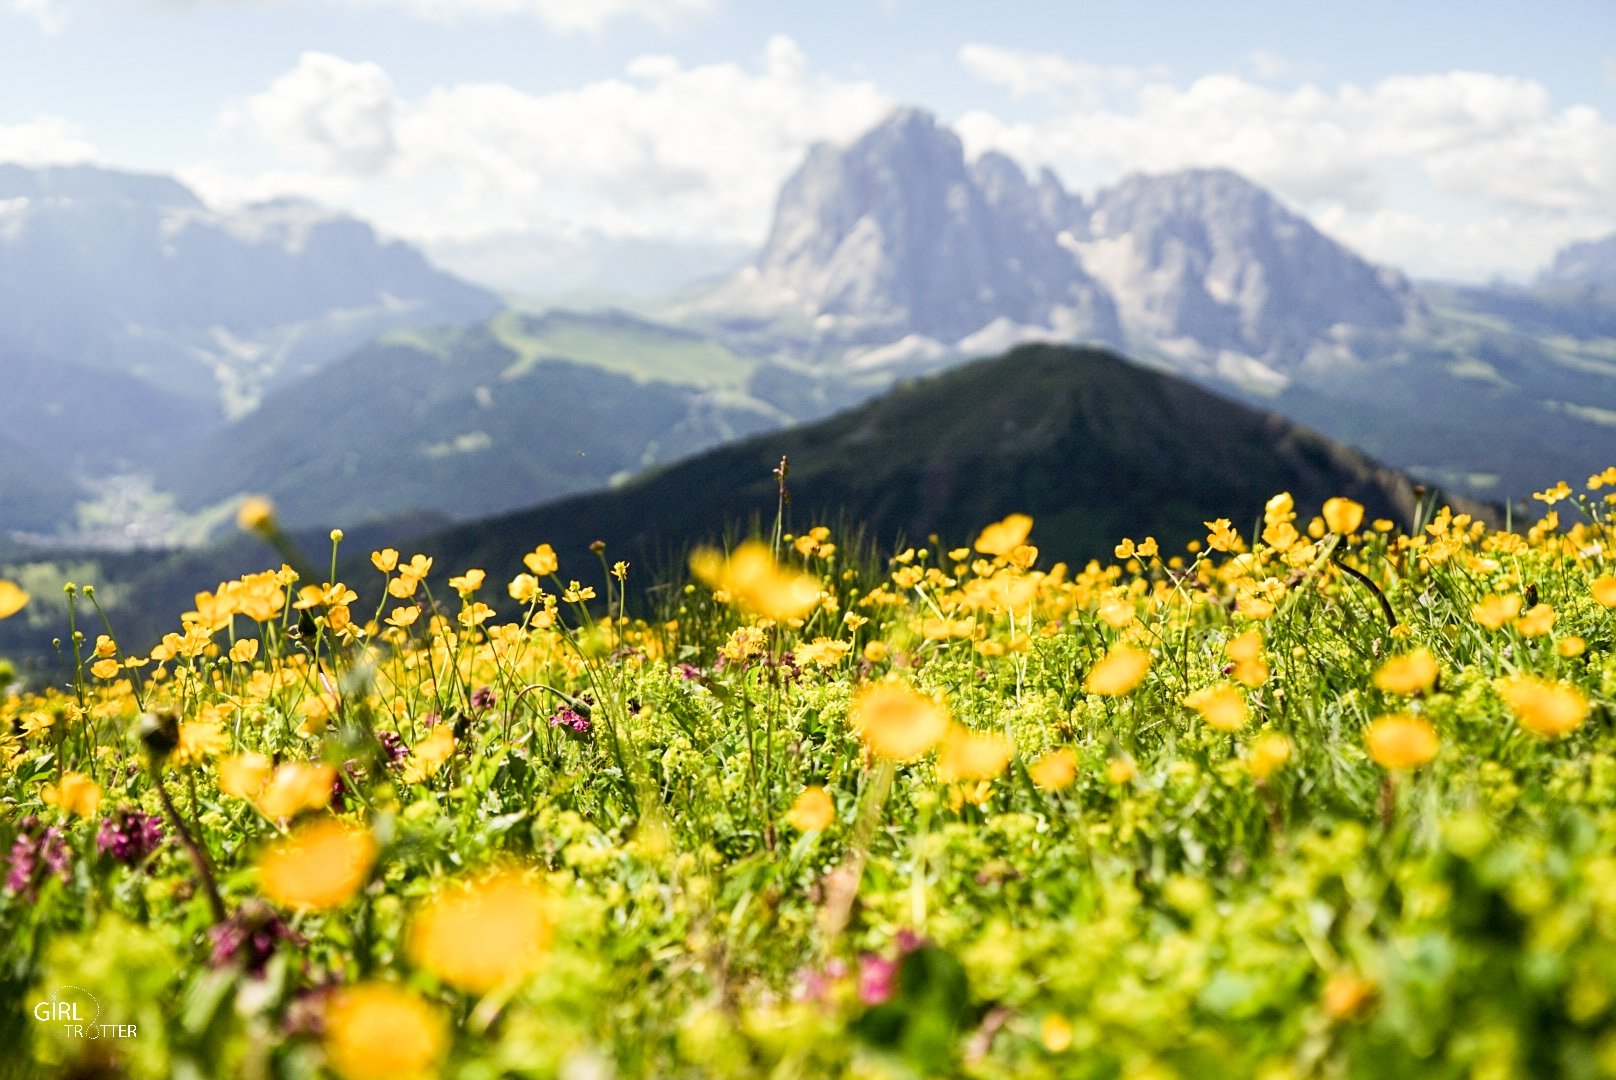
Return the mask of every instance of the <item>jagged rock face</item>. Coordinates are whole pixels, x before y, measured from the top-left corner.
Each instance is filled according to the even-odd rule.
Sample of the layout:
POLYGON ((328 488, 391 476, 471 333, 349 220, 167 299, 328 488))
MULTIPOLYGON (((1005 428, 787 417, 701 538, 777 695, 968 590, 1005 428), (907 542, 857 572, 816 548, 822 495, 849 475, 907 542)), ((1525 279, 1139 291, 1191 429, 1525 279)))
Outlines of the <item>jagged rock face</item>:
POLYGON ((1089 236, 1078 245, 1086 267, 1113 292, 1131 332, 1160 340, 1190 339, 1209 349, 1229 349, 1283 367, 1300 361, 1311 343, 1327 338, 1336 326, 1388 329, 1403 325, 1419 305, 1406 281, 1395 272, 1373 266, 1325 236, 1261 188, 1228 170, 1192 170, 1156 177, 1135 176, 1101 193, 1088 220, 1089 236))
POLYGON ((1548 269, 1538 276, 1537 284, 1542 287, 1587 287, 1616 290, 1616 234, 1601 239, 1574 243, 1560 251, 1548 269))
POLYGON ((1163 176, 1130 178, 1086 203, 1045 168, 1034 182, 1008 157, 991 151, 967 165, 959 138, 924 111, 900 110, 849 147, 817 146, 781 191, 773 231, 754 265, 712 296, 711 310, 741 312, 766 323, 773 311, 810 321, 816 332, 850 342, 886 344, 913 336, 965 350, 990 337, 1014 339, 1037 327, 1069 340, 1155 344, 1198 370, 1210 370, 1229 354, 1252 359, 1271 374, 1299 365, 1315 345, 1332 342, 1348 331, 1395 329, 1421 313, 1420 302, 1400 274, 1370 264, 1328 238, 1261 188, 1226 170, 1193 170, 1163 176))
POLYGON ((1077 309, 1100 338, 1114 339, 1117 324, 1109 301, 1058 242, 1046 223, 1039 192, 1009 159, 993 154, 968 169, 959 138, 923 112, 904 109, 849 147, 816 146, 781 191, 773 229, 754 266, 757 287, 814 316, 830 316, 838 328, 867 340, 889 340, 898 333, 918 333, 953 342, 1000 318, 1032 325, 1047 324, 1056 308, 1077 309))

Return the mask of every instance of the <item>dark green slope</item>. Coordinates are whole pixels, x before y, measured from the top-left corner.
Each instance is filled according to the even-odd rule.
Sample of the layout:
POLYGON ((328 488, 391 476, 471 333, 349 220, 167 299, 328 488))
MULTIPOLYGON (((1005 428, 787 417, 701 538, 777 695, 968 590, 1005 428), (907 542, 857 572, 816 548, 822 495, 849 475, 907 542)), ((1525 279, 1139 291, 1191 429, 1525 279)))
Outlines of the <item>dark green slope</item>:
POLYGON ((862 523, 877 542, 939 534, 948 543, 968 542, 982 525, 1017 510, 1035 515, 1034 539, 1049 558, 1076 559, 1106 555, 1120 537, 1152 535, 1175 547, 1204 533, 1203 521, 1223 515, 1248 526, 1271 494, 1288 489, 1305 512, 1335 494, 1364 502, 1372 515, 1407 519, 1415 497, 1406 478, 1306 429, 1098 350, 1029 345, 1002 356, 901 386, 878 400, 814 425, 758 436, 652 473, 624 487, 486 520, 414 542, 448 572, 479 565, 498 575, 519 570, 518 557, 539 542, 551 542, 564 556, 563 572, 585 573, 588 543, 598 538, 609 543, 609 557, 664 561, 691 542, 721 535, 727 525, 772 520, 777 495, 771 472, 782 456, 789 457, 790 529, 844 520, 862 523))

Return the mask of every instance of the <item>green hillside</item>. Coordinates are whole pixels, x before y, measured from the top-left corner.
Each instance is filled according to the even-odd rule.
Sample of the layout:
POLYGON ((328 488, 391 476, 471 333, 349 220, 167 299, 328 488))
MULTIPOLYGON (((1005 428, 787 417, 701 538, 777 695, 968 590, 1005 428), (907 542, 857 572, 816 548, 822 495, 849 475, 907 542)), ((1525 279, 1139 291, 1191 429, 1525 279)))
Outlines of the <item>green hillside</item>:
POLYGON ((612 557, 667 562, 690 543, 710 536, 720 522, 772 521, 778 497, 772 471, 783 456, 790 459, 788 529, 844 520, 858 522, 880 544, 903 536, 920 543, 933 533, 959 543, 975 525, 1020 510, 1037 518, 1040 548, 1051 558, 1079 560, 1108 553, 1118 536, 1144 529, 1171 547, 1204 533, 1205 520, 1225 516, 1246 524, 1259 515, 1266 495, 1288 489, 1302 508, 1315 508, 1331 495, 1350 495, 1377 515, 1407 520, 1415 504, 1411 485, 1402 476, 1303 428, 1101 351, 1029 345, 1002 356, 901 385, 873 402, 819 423, 761 435, 646 475, 628 485, 464 526, 415 542, 449 571, 477 565, 496 575, 517 571, 512 554, 549 541, 576 567, 592 540, 607 540, 612 557))

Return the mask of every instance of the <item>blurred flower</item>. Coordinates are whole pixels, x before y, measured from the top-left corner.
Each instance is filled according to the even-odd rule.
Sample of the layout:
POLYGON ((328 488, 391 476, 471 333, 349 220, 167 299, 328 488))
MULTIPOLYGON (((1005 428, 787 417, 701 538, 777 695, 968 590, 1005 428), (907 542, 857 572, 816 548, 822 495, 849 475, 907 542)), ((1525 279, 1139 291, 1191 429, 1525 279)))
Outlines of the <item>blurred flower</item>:
POLYGON ((422 904, 413 917, 405 947, 412 962, 455 988, 479 995, 532 974, 543 960, 552 932, 544 891, 534 880, 513 871, 500 871, 465 884, 450 885, 422 904))
POLYGON ((248 496, 239 506, 237 512, 237 525, 241 530, 263 534, 272 531, 276 526, 274 504, 268 499, 261 496, 248 496))
POLYGON ((1433 727, 1424 719, 1406 714, 1382 716, 1370 724, 1364 736, 1369 755, 1376 763, 1389 770, 1409 770, 1425 765, 1436 757, 1439 747, 1437 735, 1433 727))
POLYGON ((1047 753, 1031 764, 1028 768, 1029 775, 1035 785, 1044 790, 1060 790, 1071 785, 1075 781, 1077 769, 1077 760, 1075 752, 1069 748, 1058 748, 1047 753))
POLYGON ((63 883, 69 880, 71 859, 61 828, 46 825, 36 816, 30 815, 18 821, 17 836, 9 853, 6 889, 13 894, 22 894, 31 899, 41 878, 47 874, 55 873, 63 883))
POLYGON ((14 615, 27 605, 30 599, 30 595, 11 580, 0 579, 0 620, 14 615))
POLYGON ((260 891, 275 903, 297 910, 320 910, 340 906, 355 895, 367 879, 376 855, 376 844, 368 830, 328 818, 305 827, 271 845, 258 859, 257 866, 260 891))
POLYGON ((787 815, 787 824, 800 832, 805 832, 826 829, 835 819, 835 810, 832 796, 820 785, 811 785, 804 788, 795 800, 787 815))
POLYGON ((1034 522, 1029 515, 1014 512, 998 522, 984 528, 975 542, 975 549, 982 553, 997 557, 1007 556, 1026 541, 1034 522))
POLYGON ((1343 535, 1351 534, 1360 527, 1364 517, 1365 509, 1363 505, 1343 497, 1335 497, 1325 501, 1321 511, 1327 528, 1332 532, 1343 535))
POLYGON ((1523 675, 1505 680, 1500 689, 1500 694, 1513 712, 1519 724, 1528 731, 1545 738, 1558 738, 1578 728, 1584 721, 1588 712, 1588 702, 1582 693, 1574 687, 1554 681, 1523 675))
POLYGON ((948 709, 943 703, 902 683, 889 681, 873 684, 860 691, 853 701, 848 719, 874 755, 887 760, 906 761, 921 757, 933 748, 947 733, 949 722, 948 709))
POLYGON ((1201 688, 1184 697, 1184 704, 1196 711, 1205 723, 1216 729, 1227 732, 1241 731, 1248 723, 1249 715, 1244 693, 1234 685, 1224 683, 1201 688))
POLYGON ((1090 693, 1108 696, 1119 696, 1130 692, 1142 682, 1151 664, 1151 654, 1147 651, 1126 645, 1117 645, 1093 666, 1085 680, 1085 689, 1090 693))
POLYGON ((273 909, 260 901, 249 898, 241 903, 228 919, 209 928, 208 933, 211 943, 209 965, 215 968, 226 967, 239 960, 244 970, 253 975, 260 975, 282 941, 304 944, 304 939, 291 930, 273 909))
POLYGON ((415 993, 390 983, 366 982, 334 991, 326 1007, 324 1019, 326 1060, 330 1068, 344 1080, 418 1080, 435 1075, 449 1044, 448 1026, 441 1012, 415 993))
POLYGON ((403 776, 404 783, 422 783, 434 776, 453 754, 456 744, 451 725, 435 726, 413 749, 405 765, 403 776))
POLYGON ((1436 660, 1428 650, 1421 648, 1407 654, 1391 657, 1373 675, 1373 685, 1385 692, 1399 694, 1413 694, 1429 691, 1435 682, 1439 672, 1436 660))
POLYGON ((820 602, 822 587, 818 579, 795 570, 778 566, 768 545, 758 540, 748 540, 726 556, 711 548, 698 549, 691 557, 690 566, 696 577, 715 590, 720 591, 751 612, 776 621, 805 617, 820 602))
POLYGON ((1265 780, 1289 761, 1293 752, 1293 742, 1284 734, 1277 732, 1264 732, 1252 741, 1248 749, 1245 767, 1256 780, 1265 780))
POLYGON ((63 773, 57 784, 44 786, 41 795, 42 801, 47 805, 58 807, 67 813, 87 818, 95 815, 102 798, 101 788, 93 779, 81 773, 69 771, 63 773))
POLYGON ((936 763, 936 775, 939 782, 950 783, 959 780, 988 780, 998 777, 1008 765, 1014 753, 1014 744, 1007 736, 995 733, 978 733, 957 724, 950 724, 943 739, 936 763))
POLYGON ((1472 607, 1471 613, 1474 620, 1489 630, 1499 630, 1520 612, 1523 600, 1520 595, 1503 596, 1490 593, 1472 607))
POLYGON ((558 568, 558 560, 552 547, 548 544, 540 544, 534 550, 523 557, 524 564, 531 573, 538 577, 544 577, 555 573, 558 568))
POLYGON ((164 829, 160 817, 143 813, 135 806, 122 806, 110 816, 103 818, 97 831, 96 844, 99 852, 127 865, 135 865, 145 860, 164 840, 164 829))

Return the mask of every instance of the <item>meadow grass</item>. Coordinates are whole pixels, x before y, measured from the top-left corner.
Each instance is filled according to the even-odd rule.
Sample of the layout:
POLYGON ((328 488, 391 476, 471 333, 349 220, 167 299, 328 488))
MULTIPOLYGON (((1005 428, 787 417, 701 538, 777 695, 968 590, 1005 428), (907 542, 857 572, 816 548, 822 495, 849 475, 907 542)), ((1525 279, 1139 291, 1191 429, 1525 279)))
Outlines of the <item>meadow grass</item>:
MULTIPOLYGON (((370 580, 335 584, 285 566, 220 584, 151 651, 125 651, 86 585, 69 584, 71 680, 0 699, 0 854, 0 1038, 10 1075, 454 1077, 1590 1077, 1616 1074, 1616 591, 1604 494, 1615 471, 1538 494, 1544 517, 1517 533, 1426 506, 1407 532, 1339 498, 1313 516, 1276 495, 1253 536, 1219 520, 1185 553, 1125 538, 1107 563, 1047 565, 1032 520, 1014 514, 955 549, 936 542, 880 557, 818 529, 693 554, 690 579, 645 592, 605 548, 595 566, 562 566, 540 536, 514 581, 379 550, 370 580), (91 1038, 39 1003, 90 1000, 102 1037, 91 1038)), ((242 526, 278 540, 272 507, 244 506, 242 526)), ((28 595, 0 582, 0 617, 22 610, 28 595)))

